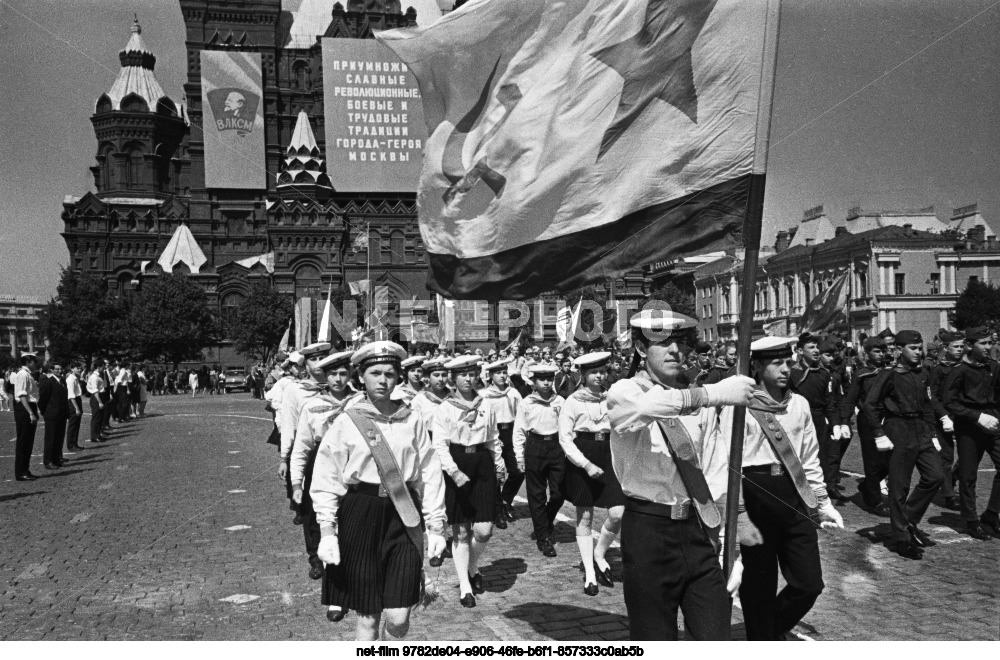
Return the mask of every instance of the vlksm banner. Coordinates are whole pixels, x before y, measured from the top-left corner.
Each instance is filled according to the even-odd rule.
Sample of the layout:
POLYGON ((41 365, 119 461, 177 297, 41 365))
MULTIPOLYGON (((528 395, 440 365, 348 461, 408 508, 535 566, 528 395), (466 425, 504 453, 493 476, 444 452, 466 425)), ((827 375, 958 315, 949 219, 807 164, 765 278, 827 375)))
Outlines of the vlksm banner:
POLYGON ((201 51, 201 60, 203 125, 206 186, 210 188, 266 188, 265 144, 262 89, 261 58, 259 53, 237 53, 222 51, 201 51))

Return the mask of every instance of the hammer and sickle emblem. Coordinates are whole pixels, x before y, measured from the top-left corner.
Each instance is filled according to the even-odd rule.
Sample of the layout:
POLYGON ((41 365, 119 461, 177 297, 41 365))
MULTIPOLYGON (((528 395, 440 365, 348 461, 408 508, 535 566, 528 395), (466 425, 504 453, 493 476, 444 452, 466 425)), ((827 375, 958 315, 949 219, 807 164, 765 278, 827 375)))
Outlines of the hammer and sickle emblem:
MULTIPOLYGON (((497 198, 502 196, 506 183, 506 178, 488 164, 484 156, 471 169, 466 172, 462 160, 462 154, 468 135, 479 120, 487 105, 496 73, 500 63, 499 57, 476 103, 458 123, 447 140, 442 158, 442 173, 452 185, 444 192, 443 201, 449 205, 458 194, 467 192, 481 180, 489 187, 497 198)), ((512 110, 522 97, 520 90, 516 84, 509 84, 501 87, 497 93, 497 99, 504 108, 504 116, 483 136, 483 143, 488 142, 504 123, 512 110)))

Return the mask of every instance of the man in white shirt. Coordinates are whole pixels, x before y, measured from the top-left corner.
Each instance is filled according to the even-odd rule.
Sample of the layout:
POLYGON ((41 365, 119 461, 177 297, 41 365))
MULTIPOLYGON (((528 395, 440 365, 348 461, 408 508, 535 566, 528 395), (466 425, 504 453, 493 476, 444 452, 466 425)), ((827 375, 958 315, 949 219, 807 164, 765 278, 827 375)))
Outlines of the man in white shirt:
POLYGON ((105 415, 105 404, 102 397, 106 384, 104 380, 102 368, 103 362, 98 360, 87 381, 87 389, 90 399, 91 420, 90 425, 90 443, 104 442, 101 432, 103 428, 105 415))
POLYGON ((79 451, 79 431, 83 413, 82 400, 82 389, 80 383, 80 377, 83 369, 79 362, 72 362, 69 367, 69 371, 65 383, 69 405, 69 411, 70 415, 68 419, 65 439, 67 452, 79 451))
POLYGON ((39 392, 37 383, 32 374, 37 362, 35 354, 22 354, 20 361, 21 369, 10 378, 14 387, 14 412, 16 431, 15 458, 15 480, 20 481, 30 481, 36 479, 29 469, 36 431, 39 418, 37 405, 39 392))

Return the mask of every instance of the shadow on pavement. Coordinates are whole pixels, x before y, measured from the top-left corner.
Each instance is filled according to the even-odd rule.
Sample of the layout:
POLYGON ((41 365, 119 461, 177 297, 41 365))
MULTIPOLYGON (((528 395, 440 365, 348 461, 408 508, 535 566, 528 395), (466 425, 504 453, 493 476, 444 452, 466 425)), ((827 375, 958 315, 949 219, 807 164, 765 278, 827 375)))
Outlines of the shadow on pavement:
POLYGON ((961 534, 967 534, 967 526, 966 522, 962 520, 959 514, 951 511, 943 511, 938 515, 926 518, 928 524, 947 527, 961 534))
POLYGON ((507 591, 514 586, 518 576, 527 572, 527 566, 523 558, 506 558, 495 560, 488 566, 479 568, 483 576, 484 588, 487 592, 499 593, 507 591))
POLYGON ((505 617, 518 620, 528 624, 534 632, 556 640, 569 640, 573 639, 590 640, 605 638, 628 639, 628 618, 622 614, 556 603, 529 602, 512 608, 503 613, 505 617))
POLYGON ((887 545, 892 540, 892 529, 890 523, 887 522, 883 523, 879 523, 873 526, 864 528, 857 530, 856 534, 868 540, 873 544, 887 545))
POLYGON ((6 495, 0 496, 0 503, 11 501, 30 496, 46 494, 49 491, 36 491, 34 492, 17 493, 6 495))
POLYGON ((82 465, 87 465, 92 463, 109 461, 114 459, 96 455, 92 455, 88 457, 78 458, 72 458, 67 461, 67 465, 73 466, 82 465))
POLYGON ((48 470, 41 474, 36 475, 40 478, 68 476, 69 475, 83 473, 90 470, 82 469, 63 469, 61 470, 48 470))

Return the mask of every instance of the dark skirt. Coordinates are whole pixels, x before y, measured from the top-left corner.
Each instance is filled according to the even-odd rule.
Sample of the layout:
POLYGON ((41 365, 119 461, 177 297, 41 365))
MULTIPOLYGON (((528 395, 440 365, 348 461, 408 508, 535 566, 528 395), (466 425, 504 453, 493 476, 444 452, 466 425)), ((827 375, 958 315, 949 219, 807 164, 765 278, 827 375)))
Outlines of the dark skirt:
POLYGON ((322 587, 322 604, 339 606, 366 615, 376 615, 387 609, 411 607, 419 602, 422 576, 422 550, 415 547, 390 498, 350 490, 342 499, 338 513, 339 538, 341 562, 338 566, 327 566, 322 587))
POLYGON ((604 471, 603 475, 596 479, 590 477, 583 468, 577 466, 567 459, 563 488, 565 498, 576 506, 606 508, 625 505, 625 498, 620 483, 613 469, 609 440, 594 440, 594 433, 586 432, 578 432, 573 442, 586 458, 604 471))
POLYGON ((459 489, 449 474, 445 474, 446 493, 445 500, 448 524, 491 522, 495 520, 498 505, 496 471, 491 452, 483 445, 478 446, 476 452, 466 453, 466 447, 458 445, 450 445, 450 453, 458 468, 462 472, 471 480, 459 489))

